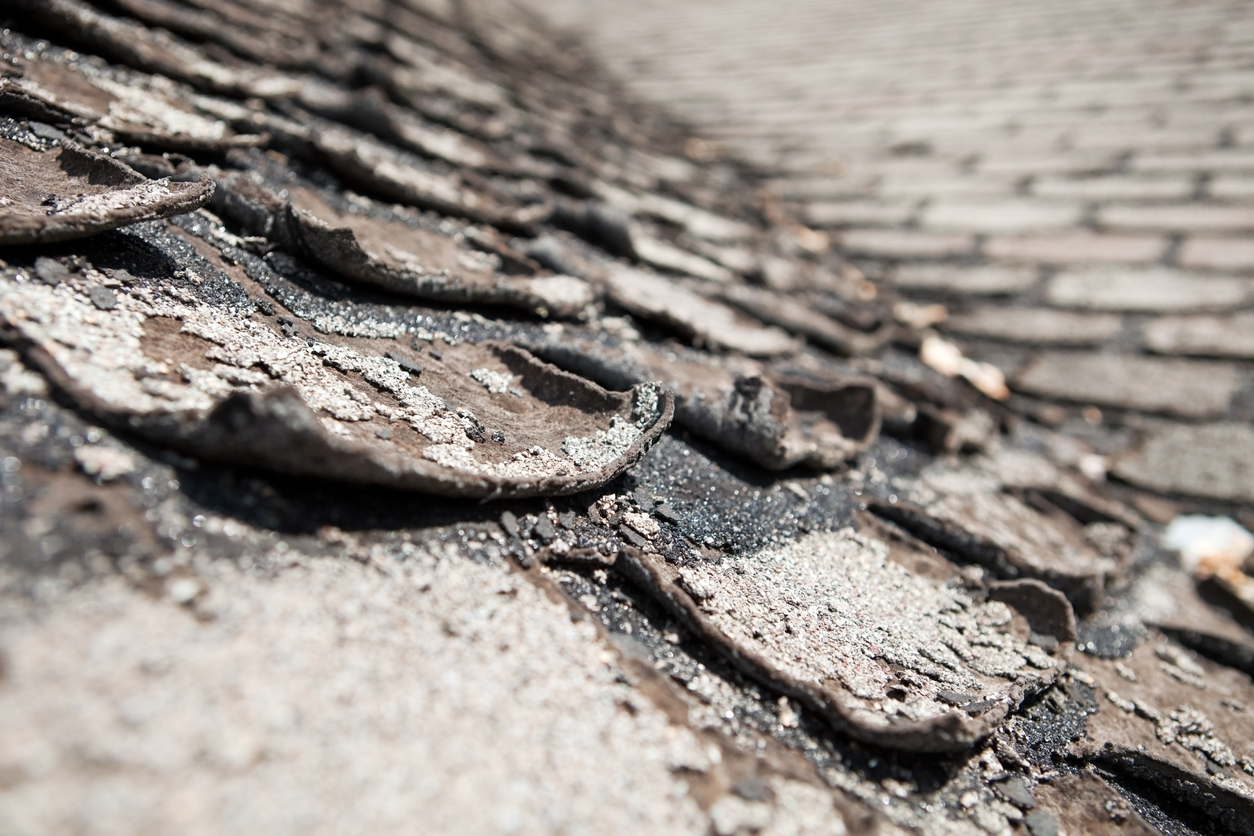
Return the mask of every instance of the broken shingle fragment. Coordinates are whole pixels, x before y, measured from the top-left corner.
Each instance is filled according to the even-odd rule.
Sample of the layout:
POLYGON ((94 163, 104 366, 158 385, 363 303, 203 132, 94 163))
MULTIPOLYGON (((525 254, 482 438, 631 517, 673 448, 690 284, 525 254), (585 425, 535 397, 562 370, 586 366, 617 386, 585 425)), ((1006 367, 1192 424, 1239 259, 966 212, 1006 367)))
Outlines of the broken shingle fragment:
POLYGON ((96 285, 90 288, 88 292, 88 296, 91 302, 99 309, 103 311, 107 311, 112 310, 117 307, 117 299, 114 293, 108 288, 96 285))
POLYGON ((1006 801, 1023 810, 1029 810, 1036 807, 1036 800, 1032 791, 1023 778, 1016 776, 1012 776, 993 784, 994 791, 1006 801))
POLYGON ((558 536, 557 532, 547 514, 541 512, 533 529, 534 536, 539 539, 542 544, 548 545, 556 540, 558 536))
POLYGON ((35 259, 34 266, 35 275, 43 282, 54 287, 60 283, 69 281, 71 277, 71 272, 64 264, 52 258, 41 256, 35 259))

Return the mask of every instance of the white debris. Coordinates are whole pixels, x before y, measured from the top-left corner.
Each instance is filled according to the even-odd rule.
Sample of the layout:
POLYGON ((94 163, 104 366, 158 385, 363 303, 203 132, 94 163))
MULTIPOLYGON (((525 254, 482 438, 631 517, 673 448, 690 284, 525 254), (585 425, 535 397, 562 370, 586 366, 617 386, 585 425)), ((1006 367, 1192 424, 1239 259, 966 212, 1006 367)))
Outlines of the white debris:
POLYGON ((0 390, 12 396, 20 396, 29 395, 38 397, 47 396, 48 388, 44 379, 38 374, 27 369, 21 362, 17 353, 10 349, 0 349, 0 390))
POLYGON ((1182 566, 1193 575, 1202 577, 1239 571, 1244 560, 1254 552, 1254 535, 1228 517, 1211 517, 1200 515, 1182 515, 1173 519, 1164 532, 1162 542, 1165 547, 1180 552, 1182 566))
POLYGON ((170 582, 167 591, 169 596, 174 603, 185 604, 191 602, 202 590, 200 582, 196 579, 184 578, 170 582))
POLYGON ((85 474, 98 478, 101 482, 107 482, 132 473, 138 469, 139 463, 136 457, 130 452, 103 446, 85 445, 74 450, 74 458, 85 474))
POLYGON ((562 452, 584 470, 599 468, 620 457, 657 421, 660 408, 659 388, 652 384, 644 384, 637 388, 632 414, 635 424, 617 416, 612 417, 609 430, 597 430, 593 435, 585 437, 567 437, 562 443, 562 452))
POLYGON ((657 536, 660 532, 660 527, 657 521, 646 513, 639 511, 630 511, 623 512, 623 522, 639 534, 650 539, 657 536))
POLYGON ((744 800, 733 795, 728 795, 722 797, 711 806, 709 813, 714 832, 720 836, 733 836, 740 833, 757 833, 771 823, 771 808, 763 803, 744 800))
POLYGON ((964 356, 956 345, 933 334, 926 337, 921 344, 919 356, 924 363, 935 370, 948 377, 960 376, 966 379, 980 391, 989 397, 998 400, 1005 400, 1009 395, 1004 373, 992 364, 978 362, 964 356))
POLYGON ((495 372, 485 367, 472 370, 469 374, 471 378, 485 386, 490 394, 504 394, 508 392, 513 382, 513 376, 507 373, 495 372))
POLYGON ((927 328, 945 321, 948 317, 948 309, 942 304, 929 304, 925 305, 906 301, 900 301, 893 306, 893 315, 897 321, 908 326, 919 329, 927 328))

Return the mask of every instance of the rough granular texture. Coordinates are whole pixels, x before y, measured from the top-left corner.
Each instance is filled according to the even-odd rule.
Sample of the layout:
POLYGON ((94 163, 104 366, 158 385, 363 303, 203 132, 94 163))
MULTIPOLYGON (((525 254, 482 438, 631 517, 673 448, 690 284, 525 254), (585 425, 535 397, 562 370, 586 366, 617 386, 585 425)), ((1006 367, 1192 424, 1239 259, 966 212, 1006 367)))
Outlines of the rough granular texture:
POLYGON ((93 303, 89 288, 105 276, 91 269, 78 280, 53 286, 18 271, 0 276, 6 291, 0 304, 0 319, 45 356, 48 369, 98 413, 212 458, 251 458, 294 471, 372 482, 434 486, 460 493, 550 493, 558 482, 575 491, 613 477, 638 456, 669 421, 669 401, 652 389, 643 401, 632 394, 615 395, 542 364, 515 348, 450 345, 447 358, 432 364, 423 378, 443 393, 436 395, 376 345, 370 355, 350 346, 300 338, 233 310, 204 304, 176 285, 123 292, 106 314, 93 303), (493 427, 530 410, 529 420, 511 424, 505 441, 487 438, 484 419, 493 427), (271 439, 241 437, 240 429, 252 420, 270 428, 271 439), (567 386, 565 404, 549 405, 547 391, 557 386, 567 386), (557 408, 563 420, 544 420, 536 412, 557 408), (309 458, 302 464, 297 449, 309 458))
POLYGON ((962 749, 987 733, 1027 696, 1043 689, 1059 675, 1073 635, 1070 611, 1057 595, 1038 584, 1016 585, 992 593, 1014 604, 1014 608, 999 600, 978 603, 955 587, 913 573, 891 560, 885 543, 844 529, 802 537, 789 544, 718 560, 688 559, 673 567, 646 548, 623 557, 635 578, 746 672, 805 702, 840 728, 861 739, 924 751, 962 749), (1054 654, 1028 642, 1047 634, 1054 654))
POLYGON ((766 653, 790 676, 819 686, 834 679, 860 701, 861 710, 922 721, 953 710, 954 701, 937 698, 939 692, 961 692, 968 703, 1005 700, 1011 681, 1042 678, 1057 662, 1009 631, 1013 610, 997 600, 979 605, 960 591, 921 578, 889 560, 886 544, 845 531, 811 535, 788 546, 725 559, 716 566, 699 563, 679 570, 682 581, 710 619, 734 641, 766 653))
POLYGON ((96 128, 112 132, 136 142, 185 151, 221 150, 262 144, 264 138, 258 135, 238 134, 222 121, 203 114, 185 100, 194 96, 193 91, 164 77, 122 70, 98 60, 85 60, 71 51, 52 48, 40 52, 33 61, 25 64, 20 75, 0 78, 0 97, 23 97, 52 110, 65 110, 96 128))
POLYGON ((1097 554, 1073 519, 1052 519, 1004 490, 1002 482, 991 474, 937 464, 924 471, 918 507, 905 502, 877 504, 877 510, 940 548, 955 551, 1007 578, 1029 577, 1044 579, 1067 594, 1079 608, 1088 609, 1099 599, 1106 577, 1115 571, 1115 561, 1097 554))
POLYGON ((1085 659, 1079 666, 1093 677, 1103 698, 1089 723, 1089 734, 1071 747, 1076 756, 1110 765, 1177 796, 1191 799, 1214 798, 1221 802, 1203 809, 1218 825, 1239 833, 1251 832, 1249 813, 1254 809, 1254 753, 1250 747, 1254 726, 1251 709, 1249 676, 1216 664, 1152 633, 1126 660, 1085 659))
POLYGON ((1247 424, 1219 423, 1203 425, 1161 427, 1147 432, 1141 447, 1117 461, 1114 470, 1118 476, 1135 484, 1159 491, 1204 496, 1231 502, 1254 502, 1254 432, 1247 424))
POLYGON ((263 582, 226 564, 211 570, 212 593, 202 604, 202 618, 137 591, 122 579, 108 579, 69 592, 42 615, 5 611, 6 676, 23 687, 0 689, 3 770, 23 777, 0 798, 0 829, 10 834, 159 832, 218 833, 239 827, 270 833, 416 832, 441 833, 598 833, 673 833, 705 833, 705 820, 694 801, 677 788, 671 770, 688 761, 707 763, 703 747, 625 684, 608 648, 588 622, 573 623, 565 608, 519 577, 459 557, 416 553, 384 572, 352 561, 309 558, 289 550, 283 575, 263 582), (622 759, 632 763, 629 771, 610 767, 622 759), (486 786, 495 787, 490 805, 483 800, 486 786))
POLYGON ((605 467, 620 459, 637 445, 654 423, 659 412, 659 389, 656 384, 643 384, 636 390, 632 421, 618 415, 612 416, 609 430, 598 430, 591 436, 585 437, 570 436, 562 441, 562 452, 581 468, 592 469, 605 467))
POLYGON ((0 244, 21 244, 69 240, 147 220, 187 212, 208 201, 214 186, 208 179, 195 183, 173 183, 166 180, 150 181, 108 156, 84 147, 68 139, 52 143, 40 142, 0 113, 0 244))

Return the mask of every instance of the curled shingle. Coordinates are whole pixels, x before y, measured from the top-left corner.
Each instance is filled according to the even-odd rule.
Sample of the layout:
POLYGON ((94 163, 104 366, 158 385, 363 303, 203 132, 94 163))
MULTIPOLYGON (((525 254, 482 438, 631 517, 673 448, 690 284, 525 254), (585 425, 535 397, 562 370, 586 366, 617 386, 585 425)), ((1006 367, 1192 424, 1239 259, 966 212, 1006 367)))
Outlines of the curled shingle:
POLYGON ((592 287, 583 280, 568 276, 506 275, 491 254, 468 248, 451 237, 362 214, 350 214, 337 211, 307 189, 293 190, 283 218, 301 247, 316 260, 347 277, 400 293, 444 302, 510 305, 545 316, 569 317, 579 313, 595 298, 592 287))
POLYGON ((735 454, 744 455, 763 467, 777 471, 798 465, 831 470, 866 449, 879 434, 880 418, 874 382, 863 378, 842 378, 789 371, 771 371, 755 361, 732 357, 720 359, 694 351, 664 350, 648 343, 621 341, 614 345, 575 339, 568 335, 534 348, 548 359, 615 389, 656 379, 675 392, 677 423, 735 454))
POLYGON ((98 54, 120 61, 136 69, 158 73, 189 83, 198 88, 233 94, 264 96, 295 95, 303 83, 300 78, 252 63, 237 61, 227 64, 211 59, 204 49, 175 36, 163 29, 150 29, 136 21, 106 14, 79 0, 15 0, 15 12, 22 14, 39 25, 60 33, 72 42, 90 43, 98 54))
POLYGON ((422 208, 508 228, 526 229, 545 219, 553 210, 549 202, 527 203, 468 182, 464 172, 442 172, 415 155, 379 141, 371 136, 340 125, 324 123, 313 131, 313 142, 342 176, 377 194, 422 208))
POLYGON ((289 14, 296 9, 267 6, 264 13, 251 10, 239 4, 224 2, 202 2, 192 7, 163 0, 119 0, 117 5, 126 12, 152 25, 182 34, 200 41, 215 41, 237 53, 259 61, 286 68, 299 68, 311 65, 317 55, 319 45, 302 38, 290 29, 296 22, 289 14))
POLYGON ((194 183, 149 180, 117 160, 68 140, 44 141, 19 127, 0 136, 0 244, 44 243, 74 239, 144 221, 191 211, 207 202, 214 188, 211 180, 203 179, 194 183))

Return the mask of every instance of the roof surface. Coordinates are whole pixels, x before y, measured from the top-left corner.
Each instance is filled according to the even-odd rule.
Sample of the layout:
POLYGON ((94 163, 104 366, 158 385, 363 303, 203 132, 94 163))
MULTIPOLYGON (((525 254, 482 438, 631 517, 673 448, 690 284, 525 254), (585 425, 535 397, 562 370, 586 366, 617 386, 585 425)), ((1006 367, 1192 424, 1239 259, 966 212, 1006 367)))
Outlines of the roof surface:
MULTIPOLYGON (((0 70, 0 624, 0 830, 6 832, 839 833, 1248 833, 1254 820, 1254 596, 1240 527, 1173 529, 1234 538, 1168 552, 1162 525, 1183 512, 1249 518, 1249 370, 1237 346, 1221 360, 1150 356, 1161 343, 1215 338, 1188 305, 1228 310, 1248 300, 1242 268, 1198 279, 1176 262, 1101 274, 1002 263, 991 230, 930 232, 931 220, 851 221, 798 194, 814 173, 764 164, 694 111, 700 130, 626 92, 582 50, 603 48, 610 68, 624 53, 592 31, 583 47, 515 6, 461 2, 154 0, 19 0, 4 24, 0 70), (898 242, 872 253, 857 235, 898 242)), ((893 150, 888 168, 934 154, 893 150)))

